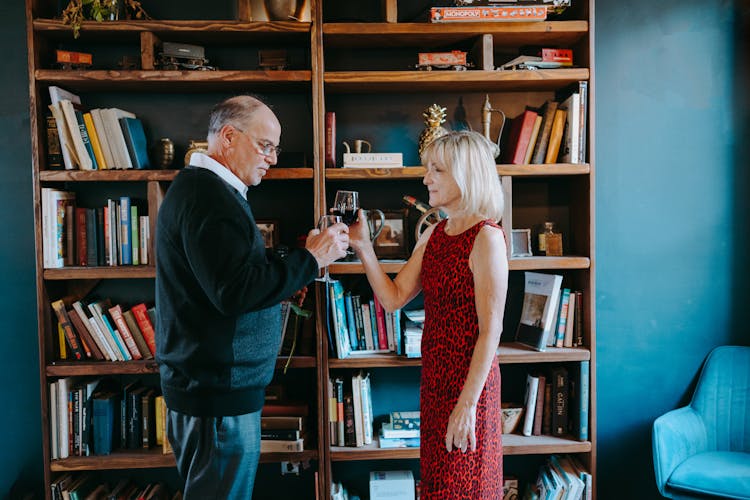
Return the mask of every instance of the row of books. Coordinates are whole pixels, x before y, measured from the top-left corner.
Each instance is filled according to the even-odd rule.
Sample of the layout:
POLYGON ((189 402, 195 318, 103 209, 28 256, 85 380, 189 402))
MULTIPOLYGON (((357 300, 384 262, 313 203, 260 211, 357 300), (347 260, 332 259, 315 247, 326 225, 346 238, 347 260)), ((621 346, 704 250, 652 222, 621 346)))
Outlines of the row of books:
POLYGON ((49 108, 52 114, 52 119, 48 119, 48 160, 50 169, 61 168, 68 170, 145 169, 150 167, 145 134, 142 122, 133 113, 117 108, 99 108, 88 111, 83 107, 79 96, 57 86, 49 86, 50 102, 49 108))
POLYGON ((401 325, 401 311, 386 312, 375 295, 371 300, 363 299, 361 295, 353 294, 349 291, 344 291, 341 281, 335 280, 328 283, 328 291, 330 306, 330 316, 327 323, 329 340, 337 358, 342 359, 354 355, 394 352, 399 355, 403 354, 402 332, 401 325))
POLYGON ((589 437, 588 426, 589 404, 589 379, 590 365, 589 361, 580 361, 574 373, 562 365, 553 367, 548 370, 527 374, 523 421, 521 433, 526 436, 538 435, 571 436, 581 441, 586 441, 589 437))
POLYGON ((76 301, 69 307, 61 300, 53 301, 51 305, 58 321, 59 349, 58 356, 59 360, 76 360, 125 361, 145 359, 153 359, 156 350, 154 326, 155 322, 155 307, 149 307, 144 303, 139 303, 128 309, 119 304, 113 306, 109 298, 104 300, 76 301))
POLYGON ((104 207, 88 208, 76 206, 76 193, 52 188, 42 188, 42 204, 43 263, 45 268, 61 268, 67 266, 94 266, 145 265, 149 263, 150 230, 148 214, 127 196, 108 200, 104 207))
POLYGON ((591 500, 593 496, 593 488, 592 475, 574 455, 551 455, 541 467, 535 483, 528 486, 523 496, 524 500, 591 500))
POLYGON ((526 271, 524 277, 524 293, 521 317, 516 334, 516 340, 539 351, 543 351, 550 347, 578 347, 584 345, 583 334, 583 309, 584 297, 582 292, 562 286, 563 277, 559 275, 531 272, 526 271))
POLYGON ((586 153, 586 140, 588 97, 588 81, 580 81, 573 90, 569 90, 557 100, 549 100, 540 108, 529 108, 511 121, 502 156, 503 163, 512 164, 542 164, 569 163, 578 164, 585 163, 586 153))
POLYGON ((329 423, 330 443, 335 446, 344 446, 361 447, 372 443, 373 437, 373 412, 370 375, 360 371, 352 376, 344 378, 338 377, 328 379, 329 423))
POLYGON ((166 423, 166 405, 158 389, 145 386, 136 381, 121 387, 109 379, 81 379, 77 377, 63 377, 49 384, 50 418, 50 447, 52 459, 62 459, 73 456, 109 455, 114 448, 127 449, 144 449, 160 446, 163 453, 171 453, 169 442, 165 435, 166 423))
POLYGON ((101 482, 93 473, 87 472, 81 474, 69 473, 62 474, 51 482, 51 500, 78 500, 91 499, 122 500, 182 500, 181 491, 171 495, 165 484, 160 482, 150 484, 143 486, 138 485, 130 479, 125 478, 120 480, 112 486, 105 482, 101 482))

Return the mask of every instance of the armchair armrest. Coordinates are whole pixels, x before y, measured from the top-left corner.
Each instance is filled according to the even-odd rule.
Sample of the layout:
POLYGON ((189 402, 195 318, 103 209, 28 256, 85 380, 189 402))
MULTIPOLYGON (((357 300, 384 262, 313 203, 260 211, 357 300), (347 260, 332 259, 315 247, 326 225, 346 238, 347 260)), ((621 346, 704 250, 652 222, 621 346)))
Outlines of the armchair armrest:
POLYGON ((671 411, 657 418, 653 425, 653 451, 654 463, 657 486, 662 495, 672 497, 666 490, 666 485, 669 478, 676 467, 686 459, 695 454, 707 451, 708 443, 705 425, 700 415, 688 406, 671 411))

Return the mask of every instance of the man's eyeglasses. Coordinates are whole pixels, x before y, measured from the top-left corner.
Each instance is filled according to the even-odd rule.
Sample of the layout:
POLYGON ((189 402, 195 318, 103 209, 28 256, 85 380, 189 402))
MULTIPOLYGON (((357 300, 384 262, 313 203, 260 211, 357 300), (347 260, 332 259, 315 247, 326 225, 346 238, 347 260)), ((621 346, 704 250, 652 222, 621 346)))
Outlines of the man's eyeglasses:
POLYGON ((255 143, 258 152, 265 156, 269 157, 275 154, 277 158, 283 149, 275 145, 269 141, 261 141, 257 140, 251 136, 241 129, 234 127, 237 130, 248 137, 251 141, 255 143))

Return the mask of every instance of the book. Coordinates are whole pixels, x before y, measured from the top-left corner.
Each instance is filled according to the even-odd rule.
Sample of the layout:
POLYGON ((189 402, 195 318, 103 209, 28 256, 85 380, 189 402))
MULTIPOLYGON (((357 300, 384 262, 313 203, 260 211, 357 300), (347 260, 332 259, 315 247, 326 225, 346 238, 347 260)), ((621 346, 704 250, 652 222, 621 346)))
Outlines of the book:
POLYGON ((542 430, 543 416, 545 411, 550 411, 544 405, 545 392, 547 383, 545 375, 540 374, 538 377, 538 385, 532 430, 532 435, 542 435, 542 430))
POLYGON ((300 452, 304 451, 304 438, 300 438, 295 440, 275 440, 261 439, 261 453, 284 452, 300 452))
POLYGON ((529 346, 538 351, 545 351, 548 344, 548 340, 552 334, 555 324, 555 313, 559 299, 562 276, 558 275, 532 272, 526 271, 524 275, 524 296, 521 317, 516 334, 516 341, 529 346))
POLYGON ((135 360, 143 359, 143 357, 133 335, 124 318, 123 312, 120 305, 116 305, 108 308, 108 311, 126 345, 126 346, 132 357, 135 360))
MULTIPOLYGON (((90 154, 87 147, 90 148, 90 143, 88 143, 88 136, 84 137, 76 114, 76 110, 72 102, 67 99, 62 99, 59 104, 62 111, 65 122, 70 132, 70 136, 80 170, 95 170, 93 159, 93 149, 90 154)), ((80 124, 83 125, 82 115, 80 124)))
POLYGON ((491 21, 510 22, 515 21, 519 22, 536 21, 542 21, 546 19, 547 15, 547 11, 546 7, 540 6, 530 6, 518 5, 520 6, 473 7, 475 6, 463 7, 432 7, 430 10, 430 22, 434 23, 455 22, 487 22, 491 21))
POLYGON ((344 294, 344 299, 346 323, 351 349, 354 351, 362 348, 359 343, 353 306, 352 295, 350 291, 346 291, 344 294))
POLYGON ((579 155, 580 128, 581 126, 580 120, 581 116, 580 111, 581 104, 580 93, 575 92, 566 99, 560 103, 560 109, 566 110, 566 116, 559 156, 561 163, 571 163, 576 164, 581 163, 579 155))
POLYGON ((550 342, 556 347, 563 347, 563 343, 567 324, 568 313, 571 294, 571 290, 568 288, 563 288, 561 296, 559 310, 557 326, 555 330, 554 342, 550 342))
POLYGON ((261 417, 280 416, 288 417, 289 416, 306 417, 310 411, 307 404, 302 402, 284 401, 282 402, 266 403, 263 407, 261 417))
POLYGON ((378 439, 378 447, 383 449, 402 448, 416 448, 420 447, 420 437, 396 438, 386 438, 379 434, 378 439))
POLYGON ((348 168, 371 168, 375 167, 380 168, 394 168, 403 167, 403 153, 343 153, 343 167, 348 168))
POLYGON ((117 359, 112 352, 109 345, 101 335, 95 323, 93 323, 93 317, 90 313, 86 313, 87 307, 84 310, 84 306, 81 301, 77 301, 72 304, 73 310, 79 318, 84 327, 88 329, 89 335, 101 353, 105 360, 114 361, 117 359))
POLYGON ((99 360, 104 360, 105 358, 99 348, 98 345, 91 335, 89 330, 86 325, 85 320, 81 319, 74 307, 67 310, 68 316, 84 348, 87 353, 87 357, 99 360))
POLYGON ((50 110, 45 116, 46 129, 47 161, 46 166, 48 170, 59 170, 64 169, 64 163, 61 149, 59 133, 57 126, 57 121, 50 110))
POLYGON ((64 98, 75 104, 80 104, 81 101, 79 96, 57 86, 51 85, 48 90, 51 102, 49 108, 52 113, 56 123, 58 136, 60 143, 60 148, 64 166, 66 170, 76 169, 78 165, 78 158, 73 145, 71 133, 65 120, 60 103, 64 98))
POLYGON ((369 477, 369 496, 370 500, 414 500, 415 496, 415 485, 413 475, 411 470, 400 470, 392 471, 371 471, 369 477))
POLYGON ((559 152, 564 128, 567 111, 562 109, 558 105, 558 108, 555 112, 547 150, 544 163, 547 164, 552 164, 557 162, 559 152))
POLYGON ((538 114, 535 110, 528 109, 512 120, 506 147, 504 148, 503 157, 503 162, 509 164, 523 164, 525 160, 527 150, 536 121, 538 114))
POLYGON ((57 300, 52 302, 52 307, 64 332, 68 347, 69 347, 74 358, 81 361, 85 356, 78 338, 74 332, 73 327, 62 300, 57 300))
POLYGON ((539 377, 531 374, 527 374, 525 399, 524 404, 524 412, 522 430, 522 434, 525 436, 532 436, 535 411, 539 384, 539 377))
POLYGON ((392 423, 388 422, 384 422, 381 427, 380 435, 385 438, 412 438, 420 436, 420 428, 404 428, 394 429, 392 423))
POLYGON ((118 226, 118 240, 119 244, 117 245, 118 253, 118 262, 122 265, 132 265, 131 223, 131 201, 129 196, 124 196, 119 198, 117 217, 118 221, 117 228, 118 226))
POLYGON ((140 119, 126 116, 119 118, 119 122, 133 168, 140 169, 146 169, 150 168, 150 163, 148 155, 147 141, 142 123, 140 119))
POLYGON ((552 386, 552 425, 551 434, 554 436, 562 436, 568 433, 569 398, 569 382, 567 369, 563 366, 558 366, 551 371, 550 378, 552 386))
POLYGON ((96 455, 106 455, 110 454, 113 448, 113 438, 115 431, 115 422, 116 408, 119 406, 118 395, 115 391, 96 391, 92 397, 92 417, 93 439, 93 453, 96 455))
POLYGON ((261 429, 261 439, 270 440, 296 440, 301 438, 301 433, 299 430, 285 429, 261 429))
POLYGON ((91 112, 82 113, 82 117, 85 128, 93 153, 97 169, 102 170, 108 168, 104 157, 103 152, 91 112))
POLYGON ((532 155, 531 163, 536 164, 543 164, 544 162, 552 128, 554 117, 558 106, 558 102, 549 100, 544 105, 542 114, 543 116, 539 134, 537 141, 534 147, 534 151, 532 155))
POLYGON ((115 164, 108 138, 107 138, 104 120, 102 116, 102 111, 99 107, 94 109, 90 110, 91 117, 104 161, 100 164, 100 168, 108 169, 112 168, 115 164))
POLYGON ((156 350, 154 329, 150 319, 148 313, 145 303, 140 303, 130 308, 136 320, 138 326, 152 356, 155 356, 156 350))
POLYGON ((523 164, 530 164, 535 145, 536 144, 543 119, 541 115, 538 114, 535 119, 530 138, 527 146, 526 151, 523 162, 523 164))
POLYGON ((101 111, 102 118, 104 123, 106 136, 112 152, 115 162, 111 168, 124 169, 128 169, 133 168, 133 166, 122 129, 119 123, 119 119, 124 117, 131 118, 135 118, 134 114, 118 108, 106 108, 101 111))
POLYGON ((336 117, 335 112, 329 111, 325 113, 325 168, 336 168, 336 117))
POLYGON ((563 338, 562 347, 573 347, 573 337, 574 325, 576 320, 575 315, 575 310, 577 294, 575 292, 571 292, 569 296, 569 301, 567 313, 567 320, 565 326, 565 330, 563 338))
POLYGON ((419 429, 421 424, 420 413, 419 411, 392 411, 389 415, 389 420, 393 429, 419 429))

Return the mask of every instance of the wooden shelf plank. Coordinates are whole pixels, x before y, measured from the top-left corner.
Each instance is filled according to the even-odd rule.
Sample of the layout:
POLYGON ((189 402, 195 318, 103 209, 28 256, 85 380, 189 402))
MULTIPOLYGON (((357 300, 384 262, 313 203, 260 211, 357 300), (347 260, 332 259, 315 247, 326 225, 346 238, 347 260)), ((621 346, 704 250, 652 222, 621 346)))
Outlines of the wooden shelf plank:
POLYGON ((524 45, 546 45, 571 46, 588 35, 588 21, 556 21, 517 23, 371 23, 324 23, 323 28, 324 44, 328 47, 419 47, 428 48, 443 47, 471 41, 484 34, 492 34, 494 47, 516 47, 524 45))
POLYGON ((421 358, 408 358, 390 353, 388 354, 376 354, 364 356, 359 356, 355 355, 344 359, 336 359, 330 358, 328 362, 329 368, 363 368, 386 367, 394 367, 421 366, 421 358))
MULTIPOLYGON (((550 436, 525 436, 513 434, 503 434, 503 455, 529 455, 559 453, 586 453, 591 451, 591 442, 583 442, 575 440, 550 436)), ((330 457, 332 461, 384 460, 389 459, 419 459, 419 448, 380 449, 376 441, 369 445, 357 448, 349 447, 330 447, 330 457)))
MULTIPOLYGON (((181 42, 246 42, 261 41, 265 42, 293 41, 306 42, 311 29, 311 22, 256 22, 225 20, 208 21, 184 20, 161 21, 157 20, 125 20, 110 22, 83 21, 80 33, 80 41, 97 40, 115 41, 130 40, 137 41, 141 32, 152 32, 158 36, 178 34, 181 42)), ((34 32, 52 40, 72 40, 72 28, 61 21, 52 19, 37 19, 32 22, 34 32)))
MULTIPOLYGON (((109 455, 82 457, 72 457, 50 461, 50 470, 57 472, 95 470, 136 469, 167 468, 176 466, 173 454, 163 454, 159 448, 147 450, 138 450, 116 451, 109 455)), ((298 461, 317 460, 317 450, 306 450, 302 452, 278 453, 262 453, 260 459, 261 463, 272 463, 284 461, 298 461)))
MULTIPOLYGON (((107 170, 91 171, 69 170, 40 171, 40 180, 44 182, 136 182, 159 181, 172 181, 180 170, 107 170)), ((262 180, 276 180, 313 179, 313 168, 280 168, 272 167, 262 180)))
POLYGON ((311 80, 311 70, 285 71, 247 71, 243 70, 229 71, 198 71, 156 70, 152 71, 138 70, 83 70, 75 71, 53 70, 36 70, 34 76, 37 83, 58 84, 72 91, 103 90, 150 91, 159 90, 163 91, 230 90, 253 88, 268 91, 284 91, 309 88, 311 80))
MULTIPOLYGON (((100 361, 76 361, 70 362, 60 361, 47 366, 45 370, 47 376, 53 377, 103 375, 140 374, 154 374, 160 372, 155 360, 139 360, 137 361, 116 362, 100 361)), ((313 368, 317 366, 317 362, 315 356, 293 356, 289 362, 289 368, 313 368)), ((282 369, 287 365, 288 357, 278 357, 276 363, 276 369, 282 369)))
POLYGON ((453 91, 460 87, 464 92, 479 91, 526 91, 557 90, 579 81, 589 79, 589 70, 585 68, 559 68, 561 69, 502 71, 483 71, 479 70, 461 71, 340 71, 326 72, 324 78, 326 90, 330 92, 343 93, 398 92, 408 93, 432 91, 453 91))
MULTIPOLYGON (((582 348, 549 348, 543 352, 536 351, 529 347, 515 342, 501 343, 499 350, 499 364, 544 363, 577 362, 591 359, 591 355, 589 350, 582 348)), ((329 359, 328 364, 329 368, 334 369, 370 368, 389 367, 421 366, 421 358, 407 358, 393 354, 376 354, 365 356, 353 356, 343 359, 329 359)))
MULTIPOLYGON (((539 257, 514 257, 509 260, 509 268, 514 271, 521 270, 554 270, 577 269, 590 269, 590 258, 582 256, 573 256, 551 257, 537 256, 539 257)), ((334 275, 339 274, 364 274, 364 269, 360 262, 338 262, 329 266, 329 272, 334 275)), ((398 273, 406 262, 404 261, 380 261, 386 273, 398 273)))
MULTIPOLYGON (((329 168, 325 170, 326 180, 384 180, 407 179, 419 179, 423 178, 425 171, 424 167, 418 166, 406 166, 397 168, 353 168, 349 167, 343 168, 329 168)), ((533 165, 510 165, 502 164, 497 166, 498 175, 520 177, 560 176, 571 175, 588 175, 590 171, 590 164, 555 164, 533 165)))
POLYGON ((43 274, 44 280, 62 280, 85 279, 140 279, 155 278, 155 267, 151 266, 112 266, 90 267, 80 267, 73 266, 55 269, 44 269, 43 274))

